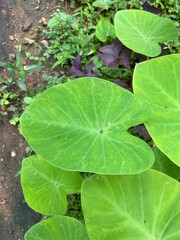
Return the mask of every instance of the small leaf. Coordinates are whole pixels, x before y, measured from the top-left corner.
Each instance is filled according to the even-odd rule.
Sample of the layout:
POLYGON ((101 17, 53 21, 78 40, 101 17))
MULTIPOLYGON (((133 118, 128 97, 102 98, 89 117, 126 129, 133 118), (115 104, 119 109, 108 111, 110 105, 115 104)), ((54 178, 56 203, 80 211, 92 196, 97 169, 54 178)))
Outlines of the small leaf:
POLYGON ((98 54, 98 55, 101 60, 102 60, 106 67, 107 66, 112 68, 112 69, 116 68, 119 62, 119 54, 122 48, 122 46, 121 42, 117 39, 115 39, 110 45, 106 45, 106 46, 100 48, 99 51, 102 53, 98 54))
POLYGON ((93 71, 93 70, 95 66, 94 62, 92 61, 90 61, 87 65, 85 69, 85 76, 90 77, 98 77, 98 74, 93 71))
POLYGON ((72 66, 69 71, 68 73, 70 76, 83 77, 84 75, 84 73, 80 70, 76 68, 73 66, 72 66))
POLYGON ((30 229, 28 231, 25 235, 25 240, 89 240, 89 238, 86 230, 83 224, 77 220, 76 219, 64 216, 54 216, 35 225, 30 229))
POLYGON ((131 56, 132 52, 130 49, 125 46, 122 46, 121 52, 119 57, 120 59, 121 64, 125 67, 128 68, 130 67, 131 60, 131 56))
POLYGON ((82 206, 86 225, 89 236, 91 240, 120 240, 118 239, 125 240, 129 239, 134 240, 153 240, 157 239, 162 240, 176 240, 180 239, 179 222, 180 224, 180 213, 179 209, 180 203, 180 187, 178 182, 172 178, 164 174, 154 170, 148 170, 140 174, 132 176, 110 176, 94 175, 84 181, 82 185, 82 206))
POLYGON ((122 10, 117 12, 114 19, 114 23, 117 37, 121 40, 124 45, 129 48, 136 52, 152 57, 159 55, 161 52, 161 48, 159 43, 163 43, 172 40, 176 39, 179 35, 179 31, 171 20, 163 18, 148 12, 140 10, 122 10))
POLYGON ((10 124, 15 125, 19 122, 19 116, 16 115, 14 116, 13 117, 9 122, 10 124))
POLYGON ((54 63, 51 69, 52 70, 54 70, 57 66, 62 64, 63 60, 63 58, 60 59, 54 63))
POLYGON ((109 67, 113 69, 115 69, 117 67, 119 60, 118 58, 112 55, 102 54, 100 54, 102 53, 98 54, 99 58, 101 59, 105 66, 109 67))
POLYGON ((110 38, 115 38, 116 36, 114 27, 110 21, 109 20, 109 19, 101 17, 101 18, 98 23, 96 27, 96 36, 100 41, 104 42, 106 41, 108 36, 112 37, 110 38))
POLYGON ((19 72, 19 76, 21 79, 21 81, 25 82, 26 78, 26 72, 24 70, 19 72))
POLYGON ((18 80, 17 83, 17 84, 22 91, 27 91, 27 89, 26 85, 22 80, 18 80))
POLYGON ((74 61, 73 64, 74 65, 70 68, 69 73, 70 76, 74 76, 72 75, 79 77, 87 76, 91 76, 92 78, 92 76, 96 77, 99 75, 93 71, 93 69, 95 66, 93 61, 90 61, 87 65, 85 69, 85 71, 83 71, 80 55, 77 55, 77 56, 74 61))
POLYGON ((24 103, 28 105, 29 105, 35 100, 31 97, 26 96, 26 97, 23 98, 24 103))
POLYGON ((16 64, 20 72, 21 71, 23 70, 23 64, 22 57, 19 51, 17 51, 16 54, 16 64))
POLYGON ((27 66, 26 69, 23 69, 27 72, 33 72, 37 70, 39 70, 43 68, 43 66, 37 64, 35 65, 27 66))
POLYGON ((82 66, 81 59, 80 55, 77 55, 75 59, 74 58, 73 66, 79 70, 82 71, 82 66))
POLYGON ((69 75, 72 76, 82 77, 84 75, 82 67, 81 59, 80 55, 77 55, 73 62, 73 64, 69 71, 69 75))
POLYGON ((93 6, 100 8, 104 10, 108 10, 109 6, 112 4, 113 4, 114 1, 110 0, 95 0, 97 1, 93 2, 93 6))
POLYGON ((5 67, 9 69, 10 70, 14 70, 14 71, 18 70, 18 68, 12 64, 8 62, 0 62, 0 67, 5 67))
POLYGON ((48 215, 62 215, 66 212, 67 208, 67 202, 66 195, 76 193, 80 191, 82 179, 79 173, 71 172, 64 171, 60 169, 53 166, 38 156, 32 156, 23 160, 21 172, 21 183, 25 199, 27 203, 31 208, 40 213, 48 215))

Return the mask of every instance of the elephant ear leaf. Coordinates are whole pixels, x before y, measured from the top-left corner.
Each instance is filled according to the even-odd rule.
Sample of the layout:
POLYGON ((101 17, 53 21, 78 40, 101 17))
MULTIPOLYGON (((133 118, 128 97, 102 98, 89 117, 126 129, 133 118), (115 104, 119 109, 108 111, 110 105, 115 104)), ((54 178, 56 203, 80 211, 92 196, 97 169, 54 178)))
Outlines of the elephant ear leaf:
POLYGON ((115 30, 117 36, 125 46, 133 50, 134 51, 150 57, 158 56, 161 52, 161 48, 159 44, 175 39, 179 36, 179 32, 175 25, 171 20, 163 18, 149 12, 144 11, 140 10, 122 10, 117 12, 114 19, 115 30))
POLYGON ((50 88, 39 96, 28 108, 21 117, 21 128, 25 137, 35 152, 40 156, 53 165, 65 170, 91 172, 102 174, 132 174, 141 172, 151 167, 154 161, 154 155, 150 147, 142 140, 132 135, 128 131, 129 128, 144 122, 148 114, 148 109, 144 103, 137 98, 130 92, 120 87, 113 83, 97 78, 81 78, 77 80, 50 88))
POLYGON ((35 225, 25 234, 25 240, 61 240, 59 239, 66 240, 89 240, 89 238, 86 230, 83 224, 77 220, 73 218, 64 216, 54 216, 35 225))
POLYGON ((75 172, 71 172, 65 171, 52 165, 43 159, 38 156, 32 156, 23 160, 21 172, 21 183, 25 199, 27 203, 31 208, 40 213, 47 215, 63 215, 66 211, 68 206, 67 201, 67 194, 71 194, 79 192, 81 187, 82 179, 79 173, 75 172))
POLYGON ((173 161, 176 165, 180 166, 180 70, 180 54, 171 54, 173 55, 164 56, 140 63, 135 68, 133 79, 133 86, 135 95, 139 97, 144 102, 148 103, 151 113, 149 117, 145 123, 147 129, 158 148, 173 161))
POLYGON ((141 239, 156 240, 154 239, 169 240, 176 240, 180 239, 179 223, 180 221, 180 213, 179 209, 180 203, 180 187, 178 182, 172 178, 164 174, 154 170, 148 170, 144 172, 133 176, 112 176, 94 175, 83 182, 82 189, 82 206, 86 225, 89 236, 91 240, 95 240, 99 239, 103 240, 118 239, 125 240, 130 239, 134 240, 141 239))

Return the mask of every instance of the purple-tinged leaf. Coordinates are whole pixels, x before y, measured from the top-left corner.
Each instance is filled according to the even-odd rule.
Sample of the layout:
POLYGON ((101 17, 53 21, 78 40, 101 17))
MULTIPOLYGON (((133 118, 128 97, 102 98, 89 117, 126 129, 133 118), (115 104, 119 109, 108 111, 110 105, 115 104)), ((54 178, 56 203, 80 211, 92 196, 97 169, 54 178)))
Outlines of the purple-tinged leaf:
POLYGON ((117 84, 118 86, 122 86, 121 87, 126 89, 128 86, 128 84, 122 80, 118 79, 114 79, 113 82, 117 84))
MULTIPOLYGON (((108 45, 101 47, 99 50, 101 53, 109 55, 113 55, 114 56, 115 55, 113 50, 112 45, 108 45)), ((117 55, 118 57, 118 54, 117 55)))
POLYGON ((70 76, 75 76, 80 77, 84 76, 83 72, 73 66, 72 66, 69 71, 70 72, 68 72, 70 76))
POLYGON ((98 74, 97 73, 93 71, 93 69, 95 66, 94 62, 92 61, 90 61, 87 65, 85 71, 85 75, 88 76, 94 77, 98 77, 98 74))
POLYGON ((80 55, 77 55, 77 56, 74 61, 73 64, 74 65, 70 68, 69 73, 70 76, 82 77, 85 76, 98 77, 98 74, 93 71, 93 69, 95 66, 93 62, 94 61, 90 61, 87 65, 85 69, 85 71, 83 71, 82 66, 80 55))
POLYGON ((80 55, 77 55, 75 59, 74 60, 73 65, 75 68, 80 70, 81 72, 82 70, 82 65, 80 55))
POLYGON ((131 56, 132 51, 123 45, 119 39, 115 39, 111 44, 100 48, 100 50, 99 48, 100 54, 98 54, 99 58, 102 60, 105 65, 106 66, 111 67, 109 68, 115 69, 120 60, 123 66, 127 68, 130 66, 130 62, 131 56))
POLYGON ((121 64, 126 68, 130 67, 131 58, 132 50, 131 50, 125 46, 122 46, 122 49, 119 57, 120 59, 121 64))
POLYGON ((115 69, 118 63, 119 59, 115 56, 108 54, 98 54, 98 57, 103 61, 104 65, 109 67, 113 69, 115 69))
POLYGON ((150 141, 151 140, 151 136, 149 134, 147 130, 143 124, 139 125, 134 127, 134 128, 136 132, 137 132, 139 136, 144 137, 142 138, 146 141, 150 141))
POLYGON ((123 45, 119 39, 117 37, 115 40, 114 39, 112 43, 111 43, 113 51, 116 56, 118 56, 120 52, 123 45))
POLYGON ((73 64, 69 71, 69 75, 72 76, 82 77, 84 75, 82 71, 82 65, 80 55, 77 55, 75 59, 74 60, 73 64))
POLYGON ((118 56, 123 45, 122 44, 119 40, 120 39, 114 39, 116 40, 112 40, 114 41, 109 45, 104 46, 99 49, 99 50, 101 53, 113 55, 117 57, 118 56))
POLYGON ((122 47, 122 43, 117 39, 115 39, 111 44, 100 48, 100 50, 99 48, 100 54, 98 54, 99 58, 102 60, 105 65, 106 66, 111 67, 109 68, 115 69, 119 61, 119 54, 122 47))
MULTIPOLYGON (((161 13, 161 9, 160 8, 156 8, 152 6, 145 0, 141 0, 141 1, 143 4, 143 10, 156 14, 160 14, 161 13)), ((150 0, 151 3, 155 2, 153 1, 155 0, 150 0)))
POLYGON ((93 61, 90 61, 87 65, 85 71, 85 73, 91 73, 92 72, 94 67, 95 67, 95 65, 93 61))
POLYGON ((126 90, 130 90, 128 91, 133 92, 132 87, 131 87, 129 83, 128 85, 128 83, 123 81, 123 80, 118 79, 114 79, 113 82, 119 86, 126 89, 126 90))

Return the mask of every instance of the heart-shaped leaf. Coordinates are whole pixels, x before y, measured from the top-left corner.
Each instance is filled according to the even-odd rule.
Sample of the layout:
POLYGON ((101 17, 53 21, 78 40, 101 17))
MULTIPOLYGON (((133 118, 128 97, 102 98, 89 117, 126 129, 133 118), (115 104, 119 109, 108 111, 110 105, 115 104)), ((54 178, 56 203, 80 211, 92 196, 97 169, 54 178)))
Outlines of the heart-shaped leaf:
POLYGON ((129 48, 136 52, 152 57, 159 55, 161 52, 161 48, 159 44, 175 39, 179 36, 179 32, 174 24, 171 20, 163 18, 149 12, 144 11, 140 10, 121 10, 116 13, 114 21, 115 29, 117 37, 121 40, 124 45, 129 48))
POLYGON ((106 41, 108 36, 112 37, 110 38, 115 38, 116 36, 115 30, 113 25, 112 24, 109 20, 109 19, 102 17, 101 18, 98 23, 96 27, 96 36, 100 41, 104 42, 106 41))
POLYGON ((135 240, 139 239, 144 240, 176 240, 180 239, 180 232, 179 228, 180 218, 180 186, 178 182, 164 174, 154 170, 147 170, 147 171, 137 175, 131 176, 110 176, 94 175, 83 182, 81 193, 82 193, 82 204, 87 230, 91 240, 126 240, 128 239, 135 240))
POLYGON ((67 202, 66 195, 75 193, 80 191, 82 180, 81 176, 76 172, 68 172, 55 167, 50 164, 37 156, 32 156, 23 160, 21 172, 21 183, 25 199, 29 206, 36 211, 43 214, 50 215, 57 215, 62 214, 62 215, 66 212, 67 208, 67 202))
POLYGON ((69 217, 63 216, 54 216, 35 225, 27 232, 25 236, 25 240, 89 240, 89 238, 86 230, 83 224, 77 220, 69 217))
POLYGON ((74 81, 53 87, 42 94, 30 105, 21 118, 21 129, 23 134, 35 152, 40 156, 50 162, 54 165, 66 170, 71 170, 111 174, 129 174, 141 172, 151 167, 154 161, 154 154, 148 145, 140 139, 131 135, 127 131, 130 127, 140 124, 145 120, 148 113, 145 104, 128 91, 111 82, 96 78, 81 78, 74 81))
POLYGON ((135 69, 133 79, 133 85, 135 94, 144 101, 148 103, 151 110, 149 117, 145 124, 147 129, 158 148, 172 160, 176 164, 180 167, 180 69, 180 54, 175 54, 157 58, 138 64, 135 69))
POLYGON ((99 51, 100 53, 98 54, 99 58, 103 61, 104 65, 113 68, 111 69, 115 69, 117 67, 119 60, 119 55, 121 48, 122 50, 122 45, 120 41, 116 38, 110 45, 107 45, 100 48, 99 51))

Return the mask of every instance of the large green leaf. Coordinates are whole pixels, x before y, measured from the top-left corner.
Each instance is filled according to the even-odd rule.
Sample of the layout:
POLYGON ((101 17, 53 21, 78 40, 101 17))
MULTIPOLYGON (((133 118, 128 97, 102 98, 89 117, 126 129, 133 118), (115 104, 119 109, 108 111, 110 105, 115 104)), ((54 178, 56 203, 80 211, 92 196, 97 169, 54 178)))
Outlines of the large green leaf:
POLYGON ((69 217, 63 216, 54 216, 35 225, 27 232, 25 236, 25 240, 88 240, 89 238, 86 230, 83 224, 77 220, 69 217))
POLYGON ((147 144, 140 139, 129 134, 127 129, 144 121, 147 113, 145 105, 140 101, 130 92, 108 81, 96 78, 82 78, 77 80, 53 87, 45 92, 33 102, 21 117, 21 127, 23 134, 36 153, 54 165, 67 170, 72 170, 110 174, 116 174, 137 173, 149 168, 154 163, 154 154, 147 144))
POLYGON ((21 183, 25 199, 29 206, 36 211, 48 215, 55 215, 64 214, 67 209, 67 202, 66 195, 75 193, 80 191, 81 183, 82 183, 82 179, 79 173, 73 172, 68 172, 55 167, 50 164, 37 156, 32 156, 23 160, 21 172, 21 183))
POLYGON ((174 178, 179 181, 180 179, 180 167, 179 167, 172 162, 169 158, 160 151, 157 147, 153 147, 152 149, 153 149, 155 156, 155 162, 152 167, 152 168, 165 173, 166 174, 174 178))
POLYGON ((122 10, 116 13, 114 21, 116 33, 117 37, 121 40, 124 45, 129 48, 136 52, 152 57, 159 55, 161 52, 161 48, 159 43, 163 43, 174 39, 178 37, 179 33, 175 25, 171 20, 163 18, 148 12, 140 10, 122 10))
POLYGON ((82 193, 82 205, 87 229, 91 240, 140 240, 180 240, 180 230, 179 226, 180 222, 180 186, 178 182, 164 174, 154 170, 147 170, 147 171, 137 175, 131 176, 109 176, 95 175, 91 177, 83 182, 81 193, 82 193))
POLYGON ((133 83, 135 95, 139 96, 143 101, 148 103, 151 111, 149 118, 145 124, 151 136, 155 142, 158 148, 165 154, 176 164, 180 167, 180 55, 178 54, 170 55, 161 57, 141 63, 137 65, 134 72, 133 83))

